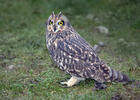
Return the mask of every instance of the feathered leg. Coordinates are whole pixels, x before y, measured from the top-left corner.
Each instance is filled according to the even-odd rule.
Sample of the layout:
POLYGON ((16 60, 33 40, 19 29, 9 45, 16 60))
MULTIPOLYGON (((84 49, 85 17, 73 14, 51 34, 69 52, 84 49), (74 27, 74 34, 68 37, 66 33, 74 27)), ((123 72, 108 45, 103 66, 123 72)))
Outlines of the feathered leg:
POLYGON ((95 84, 95 88, 92 89, 95 90, 101 90, 107 88, 107 87, 104 83, 100 83, 96 81, 95 84))
POLYGON ((70 87, 76 84, 78 84, 81 80, 85 80, 83 78, 79 78, 74 76, 72 76, 69 80, 65 82, 61 82, 62 85, 67 85, 65 86, 61 86, 64 87, 70 87))

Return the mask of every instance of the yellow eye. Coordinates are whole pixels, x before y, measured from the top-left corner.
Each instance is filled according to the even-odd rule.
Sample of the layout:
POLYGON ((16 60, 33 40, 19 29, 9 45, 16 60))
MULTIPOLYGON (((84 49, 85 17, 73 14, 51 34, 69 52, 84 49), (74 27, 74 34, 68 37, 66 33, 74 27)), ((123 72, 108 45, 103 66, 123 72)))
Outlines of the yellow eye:
POLYGON ((53 21, 50 20, 49 23, 49 25, 53 24, 53 21))
POLYGON ((60 21, 58 24, 62 26, 63 24, 64 26, 64 21, 60 21))

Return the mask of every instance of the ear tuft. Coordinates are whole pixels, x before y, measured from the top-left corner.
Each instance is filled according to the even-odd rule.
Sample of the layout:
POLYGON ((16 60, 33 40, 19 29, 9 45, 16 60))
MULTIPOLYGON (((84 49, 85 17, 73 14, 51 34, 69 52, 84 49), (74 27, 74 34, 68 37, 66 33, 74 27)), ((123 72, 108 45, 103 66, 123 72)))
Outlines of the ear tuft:
POLYGON ((53 18, 55 15, 53 10, 52 15, 53 18))
POLYGON ((63 15, 62 12, 59 12, 58 17, 61 17, 63 15))

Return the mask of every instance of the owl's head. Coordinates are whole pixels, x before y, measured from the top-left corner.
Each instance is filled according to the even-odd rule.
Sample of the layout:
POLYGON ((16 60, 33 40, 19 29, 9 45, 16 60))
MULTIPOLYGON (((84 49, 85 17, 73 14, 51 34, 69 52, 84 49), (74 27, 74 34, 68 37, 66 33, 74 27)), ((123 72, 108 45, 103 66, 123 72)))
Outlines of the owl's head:
POLYGON ((47 31, 54 33, 58 33, 63 31, 67 29, 68 29, 68 28, 70 25, 68 19, 60 12, 59 14, 55 15, 53 11, 52 13, 48 19, 47 23, 46 21, 47 31))

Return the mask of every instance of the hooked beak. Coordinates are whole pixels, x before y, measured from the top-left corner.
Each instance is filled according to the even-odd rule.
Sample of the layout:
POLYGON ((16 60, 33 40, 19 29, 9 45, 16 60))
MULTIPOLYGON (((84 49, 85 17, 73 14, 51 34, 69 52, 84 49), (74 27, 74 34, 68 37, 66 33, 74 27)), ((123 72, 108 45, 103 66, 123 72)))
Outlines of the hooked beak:
POLYGON ((56 29, 56 25, 54 25, 53 30, 55 33, 56 29))

